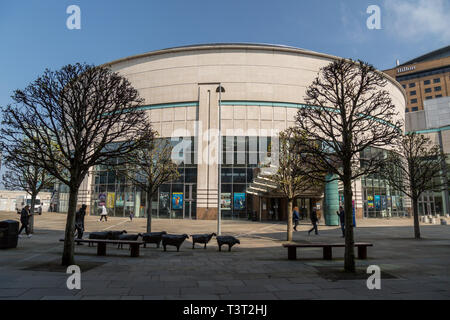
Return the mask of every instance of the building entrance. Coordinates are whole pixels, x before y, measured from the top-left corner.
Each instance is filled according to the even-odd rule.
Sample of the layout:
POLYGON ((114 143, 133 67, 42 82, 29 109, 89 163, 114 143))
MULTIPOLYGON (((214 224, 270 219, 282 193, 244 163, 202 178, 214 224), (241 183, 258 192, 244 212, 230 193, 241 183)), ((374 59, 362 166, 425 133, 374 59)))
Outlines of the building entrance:
POLYGON ((183 218, 188 219, 196 219, 196 185, 194 184, 185 184, 185 194, 184 209, 183 218))

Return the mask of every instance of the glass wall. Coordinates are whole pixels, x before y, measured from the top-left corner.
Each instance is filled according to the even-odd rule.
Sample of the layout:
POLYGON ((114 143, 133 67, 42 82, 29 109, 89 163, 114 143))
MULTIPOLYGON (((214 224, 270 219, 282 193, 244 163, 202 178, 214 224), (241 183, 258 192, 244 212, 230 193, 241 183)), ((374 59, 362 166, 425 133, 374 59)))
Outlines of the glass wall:
MULTIPOLYGON (((186 218, 196 219, 196 201, 197 165, 193 163, 195 158, 194 149, 194 139, 190 137, 168 140, 173 147, 172 159, 178 164, 179 177, 176 181, 172 181, 162 185, 152 199, 152 216, 160 218, 171 218, 175 219, 186 218)), ((96 215, 100 214, 102 206, 105 205, 110 216, 127 217, 132 213, 136 217, 146 217, 146 193, 141 190, 126 179, 125 175, 120 173, 120 169, 111 169, 111 166, 102 165, 96 167, 94 171, 91 204, 91 214, 96 215)))
MULTIPOLYGON (((371 218, 385 218, 397 216, 406 216, 407 212, 404 206, 404 197, 402 193, 391 187, 387 181, 381 178, 379 174, 364 175, 361 179, 363 197, 364 217, 371 218)), ((359 155, 361 156, 360 163, 361 167, 364 167, 366 161, 377 156, 385 156, 387 151, 375 148, 368 148, 359 155)))
POLYGON ((223 219, 248 219, 251 213, 251 204, 246 193, 247 186, 253 181, 253 172, 256 167, 268 160, 268 150, 270 150, 271 141, 271 137, 249 137, 239 136, 235 137, 227 136, 223 138, 223 149, 221 179, 221 211, 223 219))
POLYGON ((441 188, 439 187, 442 182, 440 178, 433 180, 433 186, 435 186, 432 190, 423 192, 419 199, 418 208, 420 215, 445 215, 445 206, 444 202, 445 196, 444 192, 440 190, 441 188))

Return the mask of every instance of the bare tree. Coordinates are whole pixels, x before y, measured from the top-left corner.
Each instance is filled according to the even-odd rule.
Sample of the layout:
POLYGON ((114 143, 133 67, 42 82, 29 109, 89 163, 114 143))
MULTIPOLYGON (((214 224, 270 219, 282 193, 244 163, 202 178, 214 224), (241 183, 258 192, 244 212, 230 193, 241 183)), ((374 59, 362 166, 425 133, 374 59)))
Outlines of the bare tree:
POLYGON ((388 152, 387 159, 381 172, 383 177, 396 189, 408 196, 411 200, 413 205, 414 229, 415 239, 421 239, 420 231, 418 205, 418 201, 421 195, 425 191, 443 187, 442 182, 437 182, 441 177, 442 164, 445 163, 446 156, 442 152, 439 146, 432 143, 431 139, 421 134, 413 133, 407 133, 397 141, 395 149, 388 152))
POLYGON ((140 147, 153 136, 147 114, 138 108, 143 102, 137 90, 132 87, 128 80, 107 68, 82 64, 66 65, 58 71, 47 70, 40 77, 23 90, 16 90, 12 98, 14 103, 3 109, 3 118, 1 131, 4 150, 10 155, 19 155, 27 165, 35 165, 43 169, 67 186, 70 190, 62 265, 74 265, 74 228, 78 189, 91 167, 106 163, 109 159, 127 154, 140 147))
POLYGON ((164 183, 175 180, 179 177, 178 166, 172 159, 172 147, 168 140, 163 139, 159 140, 151 140, 143 147, 131 153, 126 157, 122 159, 123 166, 118 173, 124 176, 136 186, 146 193, 147 225, 147 232, 151 232, 152 197, 157 193, 160 186, 164 183))
POLYGON ((306 168, 304 174, 319 180, 323 179, 323 174, 334 174, 343 183, 344 191, 344 207, 346 215, 345 242, 345 272, 355 272, 354 251, 354 237, 352 217, 352 180, 379 170, 383 160, 379 156, 368 160, 361 166, 358 159, 361 152, 370 147, 376 147, 380 148, 391 145, 393 140, 401 134, 402 122, 397 119, 396 108, 392 101, 388 92, 383 88, 388 84, 384 75, 362 61, 356 62, 349 60, 342 59, 333 62, 321 69, 319 75, 307 89, 305 100, 310 106, 299 110, 296 119, 296 124, 299 129, 308 133, 309 139, 298 139, 298 145, 302 151, 301 156, 306 168))
POLYGON ((307 190, 323 188, 323 180, 315 179, 310 178, 308 175, 303 174, 305 164, 300 155, 300 151, 296 146, 296 142, 306 138, 306 134, 301 132, 295 128, 288 128, 280 133, 279 138, 279 161, 276 173, 269 178, 277 185, 279 191, 281 191, 288 201, 288 206, 287 237, 287 241, 292 241, 293 235, 293 202, 296 197, 298 197, 307 190))
POLYGON ((25 164, 17 157, 6 159, 6 171, 2 176, 5 189, 10 190, 23 190, 29 194, 31 198, 31 205, 30 232, 34 233, 34 214, 36 199, 39 193, 42 191, 53 187, 56 180, 43 169, 34 165, 29 165, 25 164))

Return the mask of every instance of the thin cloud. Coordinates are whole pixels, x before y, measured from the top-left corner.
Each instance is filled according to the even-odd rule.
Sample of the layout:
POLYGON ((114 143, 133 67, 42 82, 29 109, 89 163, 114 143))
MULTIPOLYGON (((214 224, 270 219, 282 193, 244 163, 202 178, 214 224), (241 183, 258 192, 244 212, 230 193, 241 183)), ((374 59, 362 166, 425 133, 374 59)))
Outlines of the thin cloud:
POLYGON ((384 28, 390 33, 406 40, 421 40, 427 37, 431 37, 444 42, 450 41, 450 2, 446 0, 384 0, 384 10, 385 24, 384 28))
POLYGON ((348 38, 355 42, 359 43, 363 43, 368 41, 365 26, 365 18, 364 14, 359 11, 352 8, 351 10, 345 2, 340 2, 339 7, 340 5, 340 21, 346 36, 348 38))

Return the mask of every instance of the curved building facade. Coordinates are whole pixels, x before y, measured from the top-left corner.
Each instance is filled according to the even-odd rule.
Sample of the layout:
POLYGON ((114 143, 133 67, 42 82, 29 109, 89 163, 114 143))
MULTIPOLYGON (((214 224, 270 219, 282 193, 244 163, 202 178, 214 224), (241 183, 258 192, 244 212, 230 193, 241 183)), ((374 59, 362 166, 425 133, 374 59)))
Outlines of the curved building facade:
MULTIPOLYGON (((153 128, 158 132, 161 138, 170 138, 175 147, 174 157, 178 158, 181 176, 178 180, 161 186, 159 194, 153 198, 154 217, 217 219, 219 201, 223 218, 246 219, 255 211, 258 219, 285 219, 285 202, 282 198, 267 196, 249 191, 256 177, 255 168, 268 159, 268 150, 274 143, 278 132, 294 125, 294 119, 299 108, 305 107, 304 101, 305 91, 322 68, 338 57, 296 48, 268 45, 242 44, 213 44, 166 49, 121 59, 105 64, 126 77, 145 100, 143 108, 149 113, 153 128), (219 130, 221 139, 221 154, 217 152, 219 145, 219 130), (221 166, 219 178, 219 161, 221 166)), ((114 174, 101 167, 96 167, 86 186, 91 206, 91 213, 95 214, 99 204, 107 204, 110 215, 127 216, 131 211, 137 216, 145 216, 145 195, 114 174)), ((365 180, 355 183, 355 208, 358 216, 370 213, 370 208, 375 206, 375 195, 385 196, 385 209, 390 191, 381 189, 380 183, 372 180, 370 190, 365 180)), ((404 91, 398 83, 387 76, 388 89, 400 115, 404 120, 405 102, 404 91)), ((308 194, 297 200, 297 204, 308 212, 313 205, 321 209, 323 194, 308 194)))

